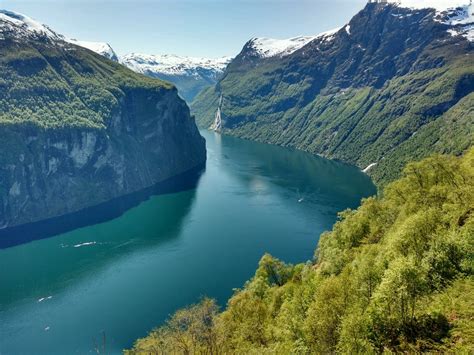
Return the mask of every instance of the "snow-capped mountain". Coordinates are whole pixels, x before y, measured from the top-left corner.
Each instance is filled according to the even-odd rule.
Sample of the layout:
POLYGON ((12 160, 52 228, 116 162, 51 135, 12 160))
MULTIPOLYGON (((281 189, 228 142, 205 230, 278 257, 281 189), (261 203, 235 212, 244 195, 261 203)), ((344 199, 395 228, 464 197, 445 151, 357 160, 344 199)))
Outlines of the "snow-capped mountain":
POLYGON ((223 57, 215 59, 172 55, 154 55, 131 53, 120 58, 120 62, 124 65, 137 72, 152 77, 158 78, 169 81, 175 84, 182 97, 189 102, 193 100, 197 93, 207 86, 215 84, 222 74, 227 65, 231 61, 231 57, 223 57))
POLYGON ((290 54, 302 47, 314 39, 317 36, 300 36, 287 39, 260 38, 256 37, 251 39, 247 44, 249 50, 253 52, 257 56, 263 58, 267 58, 277 56, 285 56, 290 54))
POLYGON ((10 38, 13 38, 19 40, 23 38, 29 38, 33 39, 40 38, 48 40, 68 42, 69 43, 86 48, 112 60, 118 61, 118 57, 109 44, 101 42, 80 41, 75 39, 70 39, 54 31, 49 27, 25 15, 11 11, 0 9, 0 37, 3 34, 8 34, 10 38))
POLYGON ((117 54, 115 52, 109 44, 104 42, 81 41, 80 40, 72 39, 66 39, 67 42, 86 48, 114 61, 119 61, 117 54))
POLYGON ((389 0, 388 3, 394 4, 400 7, 415 9, 432 8, 436 10, 435 15, 435 19, 440 22, 451 27, 447 31, 454 36, 460 35, 466 38, 470 41, 474 41, 474 4, 468 0, 389 0))
POLYGON ((287 39, 260 38, 258 37, 250 39, 246 45, 247 51, 255 56, 262 58, 268 58, 277 56, 282 57, 289 55, 296 51, 317 38, 325 38, 330 39, 333 34, 337 32, 340 28, 338 28, 333 30, 324 32, 313 36, 300 36, 287 39))
MULTIPOLYGON (((463 35, 471 41, 474 40, 474 5, 468 0, 372 0, 368 2, 379 3, 385 3, 389 5, 394 5, 405 8, 418 9, 432 8, 436 10, 435 15, 437 19, 447 25, 453 27, 447 30, 453 35, 463 35)), ((291 54, 313 41, 317 39, 322 42, 327 42, 334 38, 334 35, 343 28, 350 35, 350 26, 346 25, 338 28, 310 36, 300 36, 287 39, 279 39, 260 37, 252 38, 246 43, 242 52, 247 56, 260 58, 283 57, 291 54)))
POLYGON ((32 38, 42 38, 54 40, 64 40, 64 36, 57 33, 52 30, 47 26, 27 16, 11 11, 0 9, 0 36, 3 36, 4 33, 8 33, 9 37, 13 39, 19 39, 27 37, 32 38))
MULTIPOLYGON (((436 10, 435 15, 438 20, 451 27, 448 31, 453 35, 462 35, 471 41, 474 40, 474 5, 468 0, 390 0, 380 1, 374 0, 368 2, 380 3, 380 2, 405 8, 416 9, 432 8, 436 10)), ((338 31, 343 27, 349 35, 351 26, 347 25, 312 36, 300 36, 287 39, 277 39, 261 37, 252 38, 246 43, 242 52, 248 57, 259 58, 284 57, 291 54, 313 41, 317 39, 324 42, 330 41, 338 31)))
POLYGON ((198 76, 200 70, 207 70, 211 73, 217 75, 223 72, 223 71, 231 59, 230 57, 223 57, 214 59, 206 58, 191 57, 172 55, 167 54, 161 55, 153 55, 133 53, 121 57, 120 62, 137 72, 149 75, 155 74, 176 75, 187 75, 198 76))

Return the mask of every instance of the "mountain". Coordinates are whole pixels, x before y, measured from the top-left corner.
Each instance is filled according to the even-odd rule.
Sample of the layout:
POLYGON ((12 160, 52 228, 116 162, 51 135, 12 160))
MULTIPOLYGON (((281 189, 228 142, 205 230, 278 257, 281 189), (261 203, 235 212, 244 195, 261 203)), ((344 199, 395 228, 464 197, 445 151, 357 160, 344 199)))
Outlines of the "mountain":
POLYGON ((8 228, 72 213, 145 188, 203 165, 206 158, 204 139, 200 135, 185 103, 170 84, 138 74, 89 50, 71 43, 48 27, 20 14, 0 10, 0 229, 4 231, 8 228))
POLYGON ((212 59, 208 58, 189 57, 165 54, 163 55, 155 55, 132 53, 119 57, 108 43, 98 42, 80 41, 73 39, 67 39, 68 42, 78 45, 91 50, 110 59, 121 63, 137 73, 171 82, 176 86, 181 97, 188 102, 192 102, 196 95, 205 88, 215 84, 223 73, 227 65, 231 61, 231 57, 224 57, 212 59))
MULTIPOLYGON (((249 41, 246 44, 243 51, 247 57, 252 58, 252 57, 259 58, 268 58, 278 56, 283 57, 292 53, 299 49, 319 36, 299 36, 288 39, 259 38, 253 38, 249 41)), ((331 31, 327 32, 320 35, 321 36, 330 35, 331 31)))
POLYGON ((66 39, 68 42, 88 49, 109 59, 118 62, 119 60, 118 56, 117 55, 113 49, 108 43, 102 42, 81 41, 74 39, 66 39))
POLYGON ((474 8, 468 1, 440 0, 431 2, 404 0, 396 3, 384 2, 369 3, 344 26, 337 30, 315 36, 307 42, 252 39, 245 45, 240 53, 227 67, 218 83, 200 93, 192 103, 191 110, 201 127, 211 127, 231 135, 263 142, 292 147, 357 165, 368 172, 380 187, 399 176, 402 167, 409 161, 424 157, 434 152, 460 154, 474 143, 474 62, 472 58, 474 30, 474 8), (437 8, 424 8, 425 3, 437 8))
POLYGON ((145 54, 131 53, 120 58, 121 63, 136 72, 152 77, 168 81, 176 85, 179 93, 187 102, 191 102, 198 93, 203 89, 216 83, 220 77, 231 58, 225 57, 215 59, 187 57, 172 55, 149 55, 145 54))

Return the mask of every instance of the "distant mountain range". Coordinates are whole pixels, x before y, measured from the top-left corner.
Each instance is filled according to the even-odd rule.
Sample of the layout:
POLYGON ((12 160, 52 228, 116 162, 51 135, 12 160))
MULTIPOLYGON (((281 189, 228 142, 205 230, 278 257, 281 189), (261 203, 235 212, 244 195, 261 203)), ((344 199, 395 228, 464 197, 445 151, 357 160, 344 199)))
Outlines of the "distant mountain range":
POLYGON ((153 55, 133 53, 123 56, 119 60, 122 64, 137 72, 151 77, 158 78, 169 81, 176 85, 180 94, 189 104, 201 90, 216 83, 220 78, 231 58, 225 57, 215 59, 205 58, 200 58, 172 55, 167 54, 161 55, 153 55))
POLYGON ((110 45, 105 42, 86 41, 68 38, 54 31, 47 26, 26 16, 5 10, 0 10, 0 20, 6 20, 1 24, 3 32, 11 32, 10 35, 14 36, 29 35, 46 36, 52 40, 64 41, 88 49, 113 61, 121 63, 136 72, 155 78, 163 79, 172 83, 176 86, 180 94, 186 101, 191 102, 198 93, 206 87, 215 84, 222 74, 227 65, 231 60, 230 56, 214 59, 189 57, 165 54, 161 55, 153 55, 132 53, 119 57, 110 45))
MULTIPOLYGON (((216 84, 233 58, 231 57, 209 58, 182 56, 170 54, 148 54, 132 53, 119 57, 108 43, 100 42, 81 41, 73 39, 67 39, 67 41, 91 50, 112 60, 119 62, 138 73, 168 81, 176 85, 180 95, 190 104, 199 92, 208 87, 216 84)), ((315 36, 300 36, 288 39, 258 38, 253 38, 245 45, 247 56, 257 58, 283 57, 294 52, 316 38, 330 37, 334 31, 329 31, 315 36)))
MULTIPOLYGON (((168 81, 176 85, 180 95, 190 104, 199 92, 206 88, 216 84, 233 58, 231 57, 209 58, 182 56, 171 54, 152 54, 130 53, 123 56, 118 56, 111 46, 105 42, 97 42, 72 39, 65 39, 69 42, 91 50, 107 58, 120 63, 138 73, 168 81)), ((287 39, 278 39, 259 37, 253 38, 247 42, 244 49, 248 57, 259 58, 283 57, 291 54, 307 44, 317 38, 329 38, 338 30, 333 30, 313 36, 300 36, 287 39)))
POLYGON ((231 60, 231 57, 211 58, 200 58, 196 57, 180 56, 169 54, 156 55, 132 53, 119 57, 108 43, 102 42, 96 42, 67 39, 68 42, 78 45, 93 51, 107 58, 120 63, 137 72, 153 78, 157 78, 171 82, 176 86, 181 97, 189 103, 194 99, 197 94, 205 88, 215 84, 218 80, 231 60))

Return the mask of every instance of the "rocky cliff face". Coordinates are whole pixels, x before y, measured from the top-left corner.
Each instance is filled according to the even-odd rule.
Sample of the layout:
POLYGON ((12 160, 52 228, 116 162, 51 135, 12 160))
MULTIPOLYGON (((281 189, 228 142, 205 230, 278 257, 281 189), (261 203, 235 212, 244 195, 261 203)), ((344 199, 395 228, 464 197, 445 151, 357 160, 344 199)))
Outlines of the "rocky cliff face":
POLYGON ((45 32, 32 31, 23 24, 0 18, 0 229, 38 221, 70 213, 143 189, 204 164, 206 157, 204 140, 200 135, 186 105, 171 85, 136 74, 115 63, 87 50, 68 43, 45 32))
POLYGON ((0 171, 2 189, 0 195, 0 228, 27 223, 73 212, 104 202, 110 199, 142 189, 203 164, 205 160, 204 140, 200 136, 185 104, 177 98, 176 92, 172 91, 160 97, 152 97, 145 91, 129 92, 122 101, 120 109, 108 123, 106 129, 80 128, 67 128, 47 130, 36 127, 27 127, 18 125, 4 126, 0 129, 2 155, 0 171), (136 109, 142 106, 153 107, 154 113, 147 115, 136 109), (14 145, 14 151, 4 152, 14 145))
POLYGON ((265 56, 257 55, 250 41, 228 66, 221 80, 213 87, 202 92, 193 102, 192 110, 201 126, 211 127, 219 106, 222 132, 245 138, 292 147, 355 164, 363 169, 371 165, 369 172, 380 185, 395 178, 407 161, 420 158, 434 152, 461 153, 474 142, 474 115, 472 111, 474 96, 474 67, 472 57, 472 5, 439 12, 434 9, 413 9, 388 3, 369 3, 362 11, 355 15, 349 23, 338 30, 319 35, 297 50, 287 55, 265 56))

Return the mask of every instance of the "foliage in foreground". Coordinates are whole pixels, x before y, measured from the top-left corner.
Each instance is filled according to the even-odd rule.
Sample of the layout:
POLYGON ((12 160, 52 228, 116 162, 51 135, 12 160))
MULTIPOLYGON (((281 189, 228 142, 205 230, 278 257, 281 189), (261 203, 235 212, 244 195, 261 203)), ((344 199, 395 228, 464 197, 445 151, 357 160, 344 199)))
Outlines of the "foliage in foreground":
POLYGON ((201 303, 179 311, 163 326, 152 332, 148 337, 138 340, 129 354, 197 353, 202 354, 235 353, 243 354, 286 353, 302 354, 339 352, 345 353, 418 352, 424 351, 473 353, 474 346, 474 148, 463 157, 435 156, 405 167, 403 177, 386 187, 382 198, 367 198, 357 210, 342 212, 332 231, 322 235, 317 251, 315 263, 288 265, 268 255, 262 258, 254 277, 230 299, 226 310, 219 314, 214 300, 204 299, 201 303))

